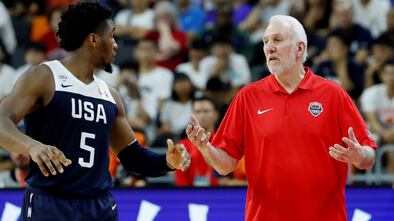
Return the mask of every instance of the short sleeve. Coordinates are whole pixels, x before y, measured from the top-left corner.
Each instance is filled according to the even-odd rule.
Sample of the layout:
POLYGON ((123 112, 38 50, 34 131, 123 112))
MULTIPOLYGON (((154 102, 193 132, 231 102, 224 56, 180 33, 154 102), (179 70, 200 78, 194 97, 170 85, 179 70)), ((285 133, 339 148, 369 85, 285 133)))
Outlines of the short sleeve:
POLYGON ((359 143, 363 146, 369 146, 377 150, 377 146, 362 117, 357 107, 353 101, 347 93, 341 88, 339 91, 339 107, 338 112, 340 129, 342 137, 349 137, 348 132, 348 127, 352 127, 359 143))
POLYGON ((376 112, 377 109, 376 102, 379 98, 377 95, 376 91, 377 91, 375 86, 372 87, 367 89, 362 93, 361 98, 361 108, 364 113, 369 112, 376 112))
POLYGON ((212 145, 225 151, 231 156, 239 160, 241 159, 244 153, 243 145, 244 143, 244 124, 245 126, 244 117, 245 107, 243 99, 242 89, 235 97, 231 103, 226 113, 224 118, 221 123, 218 130, 215 135, 212 141, 212 145))

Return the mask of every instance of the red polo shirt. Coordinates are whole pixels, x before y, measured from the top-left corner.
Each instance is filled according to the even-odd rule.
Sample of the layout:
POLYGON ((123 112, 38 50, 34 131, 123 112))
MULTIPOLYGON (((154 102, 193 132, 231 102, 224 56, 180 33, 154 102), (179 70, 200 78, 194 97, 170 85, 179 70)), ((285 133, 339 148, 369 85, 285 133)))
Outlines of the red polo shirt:
POLYGON ((341 142, 342 137, 348 137, 348 128, 353 127, 357 138, 361 145, 366 145, 376 148, 376 144, 368 135, 368 130, 357 108, 350 97, 338 84, 315 75, 309 69, 305 67, 306 75, 294 92, 290 94, 280 85, 272 74, 264 79, 246 86, 237 94, 229 108, 212 142, 214 146, 221 148, 234 158, 239 159, 244 155, 247 176, 249 185, 248 189, 246 207, 246 220, 291 221, 336 221, 347 220, 344 192, 347 175, 347 164, 335 160, 329 154, 329 147, 337 143, 346 146, 341 142))

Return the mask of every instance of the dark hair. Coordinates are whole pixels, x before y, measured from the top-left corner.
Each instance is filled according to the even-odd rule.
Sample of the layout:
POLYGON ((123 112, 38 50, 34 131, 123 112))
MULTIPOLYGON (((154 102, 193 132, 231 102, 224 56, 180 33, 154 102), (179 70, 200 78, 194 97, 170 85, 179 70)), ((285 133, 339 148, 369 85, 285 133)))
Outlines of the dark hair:
POLYGON ((379 72, 379 73, 383 73, 383 69, 387 66, 394 66, 394 59, 392 59, 394 58, 390 59, 384 62, 383 63, 380 67, 379 72))
POLYGON ((211 98, 207 96, 198 96, 200 97, 195 97, 192 101, 192 105, 194 110, 194 104, 197 102, 207 101, 211 103, 213 105, 214 109, 214 110, 219 112, 220 111, 220 107, 218 103, 211 98))
POLYGON ((81 47, 84 41, 89 34, 99 31, 108 19, 111 19, 111 10, 106 8, 97 3, 84 2, 73 5, 70 5, 65 13, 61 16, 61 20, 59 24, 59 29, 57 35, 60 39, 59 46, 67 51, 73 51, 81 47))
POLYGON ((138 62, 134 61, 136 60, 131 59, 129 60, 128 60, 124 62, 122 62, 119 66, 119 67, 121 70, 126 69, 130 69, 134 70, 138 72, 139 68, 138 66, 138 62))
POLYGON ((327 37, 328 38, 333 37, 338 38, 348 49, 350 46, 352 41, 351 38, 347 33, 340 29, 335 29, 329 33, 327 37))
POLYGON ((27 45, 26 50, 27 51, 33 51, 37 52, 46 53, 47 51, 47 49, 45 45, 39 42, 31 42, 27 45))
POLYGON ((394 41, 393 43, 393 41, 388 34, 384 34, 377 37, 377 38, 373 40, 372 45, 380 45, 388 47, 393 48, 394 41))
POLYGON ((187 75, 181 72, 178 72, 174 74, 174 79, 172 89, 172 94, 171 96, 172 100, 177 101, 179 101, 179 96, 175 93, 174 86, 176 81, 180 81, 185 80, 189 82, 191 86, 191 90, 189 94, 189 96, 192 100, 194 97, 195 90, 196 90, 194 85, 190 79, 187 75))

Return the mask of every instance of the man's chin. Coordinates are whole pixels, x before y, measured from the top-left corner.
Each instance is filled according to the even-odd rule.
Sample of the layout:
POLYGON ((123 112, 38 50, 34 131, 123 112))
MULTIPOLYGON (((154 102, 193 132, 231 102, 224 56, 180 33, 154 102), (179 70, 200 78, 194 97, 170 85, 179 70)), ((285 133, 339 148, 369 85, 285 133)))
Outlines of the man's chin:
POLYGON ((110 64, 106 64, 103 68, 104 71, 108 73, 112 73, 113 71, 112 65, 110 64))

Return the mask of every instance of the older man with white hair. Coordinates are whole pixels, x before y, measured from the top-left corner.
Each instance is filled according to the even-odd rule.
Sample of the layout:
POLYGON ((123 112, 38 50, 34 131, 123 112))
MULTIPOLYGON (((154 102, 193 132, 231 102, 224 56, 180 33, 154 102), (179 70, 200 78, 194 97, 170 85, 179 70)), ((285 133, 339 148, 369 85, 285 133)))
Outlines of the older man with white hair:
POLYGON ((272 74, 241 89, 232 102, 213 140, 209 142, 210 133, 206 133, 194 116, 191 117, 191 123, 186 130, 188 137, 198 148, 207 162, 221 174, 225 175, 233 171, 238 161, 244 156, 249 186, 247 196, 245 220, 306 221, 336 221, 347 220, 344 191, 346 183, 348 164, 354 164, 357 168, 364 169, 372 167, 374 162, 376 145, 354 103, 347 93, 336 83, 319 77, 303 64, 306 58, 307 40, 304 28, 294 17, 278 15, 272 17, 263 37, 265 55, 267 59, 267 65, 272 74))

